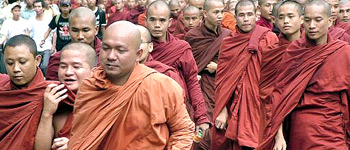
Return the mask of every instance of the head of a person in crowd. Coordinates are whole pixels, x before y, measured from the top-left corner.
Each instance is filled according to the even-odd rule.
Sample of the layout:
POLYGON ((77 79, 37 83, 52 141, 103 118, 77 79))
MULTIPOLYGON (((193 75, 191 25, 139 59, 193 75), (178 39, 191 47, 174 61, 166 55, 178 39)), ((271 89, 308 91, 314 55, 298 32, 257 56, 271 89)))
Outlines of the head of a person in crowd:
POLYGON ((227 8, 228 12, 232 13, 230 14, 236 14, 234 13, 236 5, 238 2, 237 0, 229 0, 227 3, 227 8))
POLYGON ((80 7, 73 10, 72 11, 69 16, 69 33, 72 41, 74 42, 78 42, 85 43, 94 47, 94 42, 96 34, 97 36, 98 30, 98 26, 96 26, 96 19, 95 15, 92 10, 89 9, 84 7, 80 7))
POLYGON ((152 38, 150 33, 148 29, 145 27, 140 25, 136 25, 138 30, 140 31, 141 36, 141 40, 140 49, 144 50, 143 51, 141 56, 139 62, 142 64, 146 62, 149 55, 149 53, 151 53, 153 49, 153 44, 151 40, 153 40, 150 38, 152 38))
POLYGON ((147 0, 137 0, 137 2, 138 6, 142 8, 146 8, 147 2, 147 0))
POLYGON ((60 62, 58 70, 58 75, 59 81, 65 84, 69 90, 71 90, 76 93, 81 84, 82 80, 83 80, 91 76, 93 68, 96 67, 96 62, 97 58, 95 50, 89 45, 88 45, 84 43, 76 43, 72 42, 74 43, 70 43, 63 48, 62 51, 60 58, 60 62))
POLYGON ((169 26, 170 26, 172 19, 170 18, 171 12, 171 11, 167 3, 161 0, 156 0, 158 1, 155 1, 149 5, 146 16, 147 17, 146 22, 146 24, 153 38, 157 39, 158 40, 166 41, 167 35, 167 31, 169 26))
POLYGON ((223 17, 224 9, 224 5, 221 0, 205 0, 205 2, 203 6, 203 12, 204 22, 206 26, 212 30, 216 29, 221 23, 223 17))
POLYGON ((114 0, 114 6, 116 7, 116 11, 120 12, 123 11, 124 4, 123 0, 114 0))
POLYGON ((261 17, 262 17, 268 21, 271 21, 272 12, 273 6, 279 1, 277 0, 258 0, 258 4, 257 8, 258 8, 261 14, 260 18, 261 17))
POLYGON ((251 0, 240 0, 237 4, 235 10, 235 15, 236 23, 238 27, 242 32, 247 33, 254 29, 256 21, 256 8, 251 0))
POLYGON ((16 5, 12 7, 11 11, 13 15, 13 18, 12 16, 13 20, 19 20, 21 16, 21 6, 20 5, 16 5))
POLYGON ((340 22, 350 22, 350 1, 348 0, 341 0, 339 4, 339 9, 338 18, 340 22))
POLYGON ((303 22, 303 10, 302 5, 295 1, 285 1, 281 3, 277 9, 277 13, 275 16, 276 19, 276 23, 275 23, 280 31, 288 38, 294 38, 292 39, 299 38, 300 36, 300 30, 301 25, 303 22), (290 36, 299 36, 299 37, 292 37, 290 36))
POLYGON ((106 11, 106 9, 104 4, 98 4, 98 8, 104 11, 105 13, 106 11))
POLYGON ((127 0, 127 7, 131 10, 132 9, 136 9, 134 8, 138 5, 137 4, 135 0, 127 0))
POLYGON ((196 7, 202 12, 203 11, 203 7, 205 0, 189 0, 189 5, 192 6, 196 7))
POLYGON ((87 1, 87 5, 91 10, 91 8, 95 8, 97 6, 97 2, 99 1, 95 0, 85 0, 87 1))
POLYGON ((188 6, 184 8, 183 15, 183 19, 182 17, 184 25, 187 29, 192 29, 198 26, 199 26, 200 23, 202 19, 201 11, 196 7, 192 6, 188 6))
POLYGON ((41 59, 41 55, 38 55, 36 44, 34 40, 28 36, 26 35, 18 35, 11 38, 7 41, 3 51, 5 63, 8 75, 9 75, 12 82, 13 83, 18 87, 24 87, 31 83, 35 76, 39 65, 40 65, 41 59))
POLYGON ((187 6, 187 1, 185 0, 179 0, 179 4, 181 8, 182 9, 187 6))
POLYGON ((36 0, 34 3, 34 9, 37 15, 38 16, 43 14, 44 12, 44 10, 47 6, 45 2, 43 1, 45 0, 36 0))
POLYGON ((33 8, 33 6, 34 0, 25 0, 26 6, 28 8, 33 8))
POLYGON ((140 49, 141 39, 140 33, 136 26, 130 22, 126 21, 117 21, 109 26, 106 30, 105 34, 103 35, 102 48, 100 52, 100 56, 101 66, 106 73, 108 79, 114 84, 119 85, 123 85, 128 79, 135 67, 135 64, 140 61, 140 58, 144 50, 140 49))
POLYGON ((307 2, 311 1, 309 0, 294 0, 296 1, 302 5, 303 7, 304 8, 307 2))
POLYGON ((331 6, 329 3, 323 0, 314 0, 307 3, 304 9, 304 23, 303 23, 307 38, 314 42, 314 43, 318 45, 327 43, 328 39, 328 28, 332 25, 333 19, 332 20, 331 6))
POLYGON ((59 7, 62 14, 69 14, 69 13, 71 9, 71 4, 69 0, 61 0, 60 3, 59 7))
POLYGON ((331 19, 332 17, 333 21, 337 21, 336 20, 338 16, 339 10, 340 12, 339 5, 339 0, 326 0, 331 6, 331 19))
POLYGON ((182 9, 181 8, 179 4, 179 1, 177 0, 170 0, 169 5, 169 6, 171 10, 171 17, 177 18, 179 15, 182 9))
POLYGON ((45 0, 45 2, 47 5, 48 6, 52 5, 52 0, 45 0))

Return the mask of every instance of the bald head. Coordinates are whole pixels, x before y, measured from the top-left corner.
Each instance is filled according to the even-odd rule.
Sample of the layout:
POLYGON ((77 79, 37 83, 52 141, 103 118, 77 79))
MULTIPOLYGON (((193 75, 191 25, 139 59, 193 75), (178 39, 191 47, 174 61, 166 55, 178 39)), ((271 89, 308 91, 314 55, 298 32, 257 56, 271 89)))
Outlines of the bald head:
POLYGON ((211 8, 212 10, 212 6, 215 4, 219 3, 223 5, 223 2, 220 0, 205 0, 204 4, 203 5, 203 10, 207 11, 208 12, 211 8))
POLYGON ((139 62, 142 63, 142 64, 146 62, 150 52, 152 52, 153 48, 153 44, 151 40, 151 35, 148 29, 143 26, 139 25, 136 25, 138 30, 140 31, 142 44, 140 45, 140 49, 144 50, 143 51, 141 56, 139 62))
POLYGON ((323 0, 315 0, 311 1, 307 3, 306 3, 304 12, 308 11, 306 10, 313 6, 320 6, 324 8, 323 10, 329 18, 330 16, 331 18, 332 13, 331 12, 331 5, 327 2, 323 0))
POLYGON ((303 15, 303 7, 299 2, 295 1, 282 1, 284 2, 280 2, 275 5, 273 11, 273 16, 277 17, 279 13, 279 11, 278 11, 281 6, 286 6, 286 5, 294 7, 297 12, 298 15, 301 16, 303 15))
POLYGON ((198 15, 201 15, 201 12, 197 7, 193 6, 188 6, 184 8, 183 13, 185 17, 185 14, 187 14, 191 13, 192 15, 192 13, 197 14, 198 12, 198 15))
POLYGON ((75 18, 84 19, 84 23, 86 21, 92 24, 92 25, 96 25, 96 18, 94 12, 88 8, 84 7, 78 7, 80 8, 73 9, 69 16, 69 24, 71 24, 72 20, 73 19, 75 18))
POLYGON ((203 9, 203 7, 205 0, 189 0, 189 5, 192 6, 197 7, 201 12, 203 9))
POLYGON ((149 16, 151 12, 158 11, 164 11, 169 17, 170 19, 171 10, 168 4, 165 2, 161 0, 157 0, 153 2, 149 5, 149 6, 147 10, 147 17, 149 16))
POLYGON ((141 36, 139 31, 137 27, 132 23, 128 21, 117 21, 109 26, 107 29, 106 29, 103 40, 106 37, 115 37, 113 36, 109 36, 112 34, 118 34, 118 37, 125 38, 129 39, 126 41, 131 41, 127 43, 130 44, 131 44, 132 48, 136 50, 138 50, 140 46, 141 42, 141 36), (125 30, 126 29, 128 30, 125 30))
POLYGON ((180 5, 179 6, 179 1, 177 0, 170 0, 169 5, 170 8, 175 7, 179 7, 180 5))
POLYGON ((350 4, 350 1, 348 0, 341 0, 339 3, 340 7, 342 5, 350 4))
POLYGON ((178 17, 178 16, 180 13, 182 9, 179 4, 179 1, 177 0, 170 0, 169 4, 170 10, 171 8, 171 13, 172 17, 178 17))
POLYGON ((227 9, 230 10, 234 10, 236 6, 236 5, 238 2, 238 0, 229 0, 227 3, 227 9))
POLYGON ((340 22, 350 22, 350 1, 348 0, 341 0, 339 4, 339 10, 338 17, 340 22))
POLYGON ((96 66, 97 61, 97 56, 95 51, 90 45, 83 43, 78 42, 74 43, 70 43, 67 45, 62 49, 62 53, 60 58, 61 60, 65 58, 66 57, 66 53, 71 51, 78 52, 81 57, 86 59, 82 59, 80 60, 85 61, 80 63, 85 63, 89 64, 90 69, 91 69, 96 66))
POLYGON ((136 25, 137 28, 140 32, 141 38, 141 42, 147 42, 147 43, 151 42, 152 38, 150 33, 148 29, 145 27, 141 25, 136 25))
POLYGON ((238 8, 242 6, 246 6, 253 5, 254 7, 254 12, 256 12, 256 7, 253 1, 249 0, 240 0, 236 5, 235 10, 235 14, 236 16, 239 12, 238 13, 238 8))

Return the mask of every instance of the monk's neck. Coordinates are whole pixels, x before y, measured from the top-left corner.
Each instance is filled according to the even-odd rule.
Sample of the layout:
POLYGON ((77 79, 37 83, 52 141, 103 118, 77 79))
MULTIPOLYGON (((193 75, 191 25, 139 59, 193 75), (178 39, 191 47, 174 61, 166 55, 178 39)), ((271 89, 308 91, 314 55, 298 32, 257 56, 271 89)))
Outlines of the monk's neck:
POLYGON ((118 86, 122 86, 126 83, 130 76, 132 72, 131 70, 131 72, 127 74, 122 77, 118 77, 114 76, 115 77, 109 77, 108 75, 108 79, 112 82, 111 83, 118 86))
POLYGON ((205 27, 212 31, 216 34, 217 34, 217 32, 218 26, 213 24, 208 23, 208 21, 205 21, 204 23, 205 27))
POLYGON ((156 38, 155 38, 157 41, 166 43, 167 41, 167 31, 164 36, 156 38))
POLYGON ((317 40, 318 41, 314 40, 313 40, 307 37, 307 38, 311 43, 315 45, 319 45, 326 44, 328 41, 328 36, 324 37, 323 37, 317 40))
POLYGON ((301 34, 301 32, 299 31, 291 35, 284 35, 283 33, 284 38, 289 41, 291 42, 299 39, 301 34))
POLYGON ((271 24, 272 24, 272 20, 269 20, 263 17, 260 18, 267 22, 271 24))

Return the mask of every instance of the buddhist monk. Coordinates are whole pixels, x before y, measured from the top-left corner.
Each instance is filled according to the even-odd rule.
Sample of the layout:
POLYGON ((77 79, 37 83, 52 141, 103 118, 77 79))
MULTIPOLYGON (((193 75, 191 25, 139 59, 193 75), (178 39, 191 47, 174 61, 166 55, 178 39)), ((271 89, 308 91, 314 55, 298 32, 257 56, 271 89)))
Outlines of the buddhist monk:
POLYGON ((176 24, 176 26, 175 30, 173 34, 176 38, 181 39, 182 39, 183 41, 184 37, 188 31, 196 27, 201 23, 202 19, 201 11, 196 7, 192 6, 188 6, 184 8, 183 12, 183 16, 180 21, 183 23, 180 23, 176 24))
POLYGON ((127 20, 135 24, 138 22, 138 16, 143 13, 144 13, 146 9, 145 7, 146 0, 142 0, 145 1, 144 4, 142 2, 141 4, 145 5, 144 6, 139 6, 137 0, 136 1, 135 3, 135 0, 128 0, 127 3, 128 9, 130 13, 129 12, 129 16, 127 20))
POLYGON ((207 115, 207 111, 202 93, 200 88, 198 79, 197 77, 198 71, 196 63, 192 53, 190 45, 185 41, 177 39, 167 31, 168 27, 170 23, 170 9, 168 5, 163 1, 157 1, 153 2, 148 8, 147 15, 147 26, 152 36, 152 40, 154 48, 151 54, 154 59, 163 63, 170 66, 174 67, 179 73, 181 78, 186 85, 185 89, 186 97, 186 101, 190 115, 193 119, 196 124, 196 131, 202 130, 204 134, 208 128, 210 122, 207 115))
POLYGON ((188 3, 189 1, 189 6, 193 6, 198 8, 201 12, 203 11, 203 7, 205 0, 189 0, 188 3))
MULTIPOLYGON (((46 86, 54 82, 45 81, 43 74, 38 67, 42 58, 38 53, 35 41, 28 36, 24 35, 18 35, 9 39, 6 44, 3 52, 8 76, 3 78, 1 76, 0 95, 0 118, 2 118, 0 124, 0 145, 1 149, 12 150, 33 149, 35 137, 43 107, 44 99, 44 93, 46 86)), ((62 100, 68 97, 68 94, 60 97, 62 100)))
POLYGON ((223 18, 221 24, 221 26, 231 30, 233 32, 237 31, 236 30, 236 21, 234 15, 235 6, 239 2, 235 0, 231 0, 227 2, 227 10, 229 11, 225 12, 224 13, 223 18))
POLYGON ((186 0, 179 0, 179 4, 181 8, 182 9, 183 9, 188 5, 188 1, 186 0))
POLYGON ((63 99, 61 98, 66 92, 66 90, 63 90, 64 85, 70 90, 74 92, 74 97, 71 98, 74 100, 75 98, 75 93, 77 92, 82 80, 88 78, 92 74, 92 70, 96 65, 96 53, 94 49, 90 46, 84 43, 70 43, 63 48, 60 60, 60 65, 58 71, 59 81, 64 84, 60 84, 62 85, 52 84, 48 85, 45 91, 44 96, 44 105, 37 132, 34 148, 40 150, 45 150, 56 149, 60 148, 63 149, 67 149, 68 139, 70 136, 70 130, 72 126, 73 116, 73 101, 69 105, 65 107, 59 107, 59 102, 63 99))
POLYGON ((182 15, 182 10, 179 4, 179 1, 177 0, 170 0, 169 5, 169 7, 171 11, 171 20, 172 18, 170 26, 168 29, 168 32, 172 34, 174 33, 176 26, 180 21, 183 16, 182 15))
POLYGON ((339 3, 339 9, 338 18, 340 22, 342 22, 349 23, 350 21, 350 1, 348 0, 341 0, 339 3))
POLYGON ((123 0, 115 0, 115 12, 111 14, 110 15, 108 19, 108 21, 106 27, 106 28, 111 24, 117 21, 124 20, 128 20, 129 16, 130 16, 130 12, 126 9, 125 9, 123 0))
POLYGON ((138 17, 138 24, 146 27, 146 15, 148 7, 152 2, 157 1, 155 0, 147 0, 146 9, 147 10, 143 12, 145 13, 140 14, 138 17))
MULTIPOLYGON (((99 56, 99 54, 101 47, 101 41, 97 36, 98 30, 98 26, 96 26, 96 18, 94 12, 86 8, 82 7, 75 9, 70 13, 69 20, 69 26, 70 24, 69 32, 72 42, 78 42, 85 43, 89 45, 95 49, 97 56, 99 56)), ((61 52, 58 52, 53 55, 50 58, 48 66, 47 77, 48 80, 58 80, 58 71, 61 52)))
POLYGON ((119 21, 108 27, 104 35, 103 40, 102 50, 100 54, 101 66, 96 69, 91 77, 83 81, 77 95, 76 101, 74 105, 74 118, 69 145, 69 149, 74 150, 79 149, 183 149, 190 149, 194 130, 194 124, 190 119, 185 107, 182 89, 174 80, 147 67, 138 63, 142 54, 140 33, 135 25, 129 22, 123 21, 119 21))
POLYGON ((338 19, 339 7, 339 0, 327 0, 327 1, 331 6, 331 18, 333 21, 333 22, 332 26, 330 26, 328 31, 334 40, 335 39, 339 39, 347 42, 350 43, 350 35, 347 33, 350 33, 350 24, 342 23, 340 23, 338 19))
MULTIPOLYGON (((204 99, 208 110, 208 115, 211 122, 212 120, 213 112, 215 104, 215 99, 214 101, 215 93, 215 77, 217 66, 218 54, 220 46, 224 38, 231 34, 231 30, 220 27, 221 22, 224 11, 224 5, 221 0, 206 0, 204 4, 203 11, 204 22, 199 26, 190 30, 186 35, 184 39, 186 41, 191 45, 194 58, 195 58, 198 69, 199 74, 201 77, 200 84, 204 99)), ((201 142, 199 149, 210 150, 210 136, 208 133, 201 142)))
POLYGON ((293 42, 286 50, 281 62, 278 72, 275 89, 270 97, 273 103, 273 113, 270 132, 268 134, 269 138, 262 143, 261 149, 271 150, 272 148, 280 150, 308 150, 312 149, 343 150, 348 149, 348 142, 349 122, 349 115, 348 94, 350 82, 348 77, 350 72, 345 68, 350 65, 350 56, 349 47, 347 43, 331 37, 328 33, 328 27, 332 24, 333 20, 331 17, 331 7, 326 1, 320 0, 314 0, 307 3, 304 10, 304 24, 306 37, 293 42))
POLYGON ((271 19, 273 6, 279 1, 277 0, 258 0, 258 4, 257 8, 259 9, 260 13, 261 13, 260 18, 256 23, 256 24, 267 28, 271 30, 273 29, 273 24, 271 19))
POLYGON ((235 149, 253 149, 257 147, 259 143, 261 115, 262 106, 260 101, 259 92, 260 66, 263 52, 278 41, 277 36, 267 28, 255 25, 256 19, 256 10, 253 2, 249 0, 241 0, 236 4, 235 16, 237 23, 237 28, 236 32, 225 38, 222 42, 219 54, 218 65, 216 73, 215 105, 213 117, 215 128, 213 128, 212 145, 212 150, 235 149))

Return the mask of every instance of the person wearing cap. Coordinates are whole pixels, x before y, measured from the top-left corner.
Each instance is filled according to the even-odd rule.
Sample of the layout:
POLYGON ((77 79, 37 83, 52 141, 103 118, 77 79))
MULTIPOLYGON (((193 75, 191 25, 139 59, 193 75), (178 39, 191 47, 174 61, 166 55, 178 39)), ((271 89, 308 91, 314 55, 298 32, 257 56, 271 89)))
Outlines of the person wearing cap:
POLYGON ((71 8, 71 4, 69 0, 62 0, 59 7, 61 11, 61 13, 60 15, 56 15, 51 21, 49 25, 49 27, 44 36, 40 44, 40 46, 44 45, 47 38, 52 30, 56 29, 56 34, 57 36, 56 41, 54 40, 52 45, 51 54, 52 54, 56 51, 54 50, 60 51, 63 47, 69 43, 71 39, 69 33, 69 15, 71 8))

